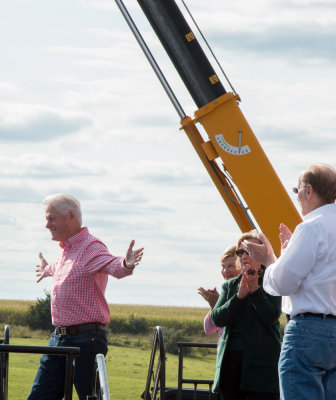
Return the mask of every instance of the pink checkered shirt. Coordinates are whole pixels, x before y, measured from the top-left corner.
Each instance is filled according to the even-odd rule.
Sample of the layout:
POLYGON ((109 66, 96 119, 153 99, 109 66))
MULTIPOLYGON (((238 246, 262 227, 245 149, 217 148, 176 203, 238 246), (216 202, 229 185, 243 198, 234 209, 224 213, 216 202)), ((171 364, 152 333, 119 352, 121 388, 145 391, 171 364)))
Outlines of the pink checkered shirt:
POLYGON ((52 322, 54 326, 69 326, 79 324, 94 322, 100 322, 103 324, 108 324, 110 320, 110 314, 107 302, 105 298, 105 291, 109 275, 119 279, 132 274, 134 270, 125 268, 123 264, 124 257, 116 257, 110 254, 106 246, 101 241, 90 234, 87 228, 83 227, 81 232, 68 239, 65 243, 60 242, 61 254, 56 262, 45 267, 45 275, 54 277, 51 295, 51 302, 52 322))

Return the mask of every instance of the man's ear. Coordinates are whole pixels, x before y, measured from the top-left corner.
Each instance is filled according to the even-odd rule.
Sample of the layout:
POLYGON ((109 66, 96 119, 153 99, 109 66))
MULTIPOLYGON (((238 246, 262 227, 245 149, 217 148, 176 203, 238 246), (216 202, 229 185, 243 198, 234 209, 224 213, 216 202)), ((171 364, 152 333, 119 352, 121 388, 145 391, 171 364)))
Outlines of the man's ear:
POLYGON ((76 217, 74 212, 73 211, 69 211, 68 216, 69 216, 69 220, 72 221, 76 220, 76 217))

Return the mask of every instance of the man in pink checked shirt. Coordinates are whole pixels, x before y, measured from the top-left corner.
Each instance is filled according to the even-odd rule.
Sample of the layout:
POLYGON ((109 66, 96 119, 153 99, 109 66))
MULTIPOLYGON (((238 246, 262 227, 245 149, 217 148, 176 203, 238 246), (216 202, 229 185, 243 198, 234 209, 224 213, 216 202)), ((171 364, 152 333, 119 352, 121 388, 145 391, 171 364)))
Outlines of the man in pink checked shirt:
MULTIPOLYGON (((143 248, 133 250, 134 240, 132 240, 124 258, 111 255, 106 246, 98 239, 90 234, 87 228, 82 226, 82 220, 80 203, 72 196, 64 194, 47 197, 44 201, 46 208, 46 227, 50 232, 53 240, 58 241, 61 248, 61 254, 54 264, 48 264, 40 252, 40 263, 36 268, 37 282, 48 276, 53 276, 53 284, 51 294, 51 304, 52 322, 55 328, 48 345, 53 346, 59 346, 80 347, 80 355, 76 357, 74 382, 76 390, 80 400, 86 400, 87 395, 91 395, 93 386, 93 372, 95 356, 99 353, 107 354, 107 340, 104 328, 110 321, 110 315, 108 305, 104 296, 109 274, 118 279, 132 274, 134 269, 139 263, 143 254, 143 248)), ((63 399, 66 364, 65 357, 52 355, 43 355, 30 393, 27 400, 59 400, 63 399)))

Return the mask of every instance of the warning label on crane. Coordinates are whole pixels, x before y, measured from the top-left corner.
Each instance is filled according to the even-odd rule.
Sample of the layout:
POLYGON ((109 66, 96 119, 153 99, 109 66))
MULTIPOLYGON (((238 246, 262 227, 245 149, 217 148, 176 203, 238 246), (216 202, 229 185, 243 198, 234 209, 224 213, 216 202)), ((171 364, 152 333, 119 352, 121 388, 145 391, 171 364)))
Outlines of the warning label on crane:
POLYGON ((217 76, 218 75, 213 74, 215 75, 210 76, 209 79, 212 84, 217 84, 215 83, 219 82, 219 80, 217 76))
POLYGON ((188 42, 190 42, 196 39, 195 38, 195 37, 193 33, 191 32, 190 32, 184 36, 186 37, 186 38, 188 42))

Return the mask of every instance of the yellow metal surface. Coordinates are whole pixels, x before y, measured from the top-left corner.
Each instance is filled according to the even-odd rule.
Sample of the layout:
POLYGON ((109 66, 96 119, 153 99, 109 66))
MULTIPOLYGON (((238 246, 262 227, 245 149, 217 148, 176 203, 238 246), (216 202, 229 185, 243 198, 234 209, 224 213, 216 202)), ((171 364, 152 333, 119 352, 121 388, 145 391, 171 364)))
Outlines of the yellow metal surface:
MULTIPOLYGON (((211 160, 217 152, 251 212, 261 229, 271 242, 275 252, 278 256, 280 251, 279 234, 279 226, 282 221, 292 230, 301 222, 301 218, 295 207, 241 111, 237 102, 238 96, 231 93, 227 93, 196 111, 194 121, 182 121, 182 127, 187 133, 191 141, 200 142, 194 146, 201 158, 205 158, 205 162, 209 162, 206 152, 210 155, 211 160), (185 129, 187 124, 189 131, 196 122, 200 122, 207 133, 215 151, 201 139, 193 139, 194 133, 190 135, 185 129), (205 147, 205 152, 202 146, 202 142, 205 147), (201 149, 196 149, 197 145, 201 149)), ((249 230, 248 225, 237 221, 237 217, 233 214, 242 231, 249 230)), ((224 198, 232 213, 232 208, 229 204, 232 200, 224 198)))
POLYGON ((203 142, 201 146, 202 146, 203 152, 204 150, 206 157, 207 155, 208 160, 212 161, 218 158, 218 154, 211 141, 206 141, 208 142, 203 142))
POLYGON ((221 175, 220 170, 216 162, 208 158, 203 147, 207 148, 211 155, 214 156, 213 149, 210 149, 212 145, 204 141, 195 124, 189 116, 181 120, 182 130, 184 130, 212 179, 239 227, 243 232, 251 230, 251 226, 246 216, 237 204, 237 199, 225 177, 221 175))

